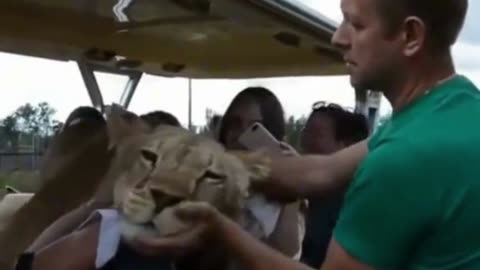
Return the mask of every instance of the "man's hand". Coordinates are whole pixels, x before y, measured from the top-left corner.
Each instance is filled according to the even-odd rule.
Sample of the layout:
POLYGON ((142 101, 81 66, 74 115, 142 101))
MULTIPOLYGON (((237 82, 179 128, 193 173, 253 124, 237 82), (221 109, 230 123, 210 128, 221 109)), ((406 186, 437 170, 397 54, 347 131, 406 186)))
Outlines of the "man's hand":
POLYGON ((140 253, 149 256, 167 255, 174 256, 182 256, 194 249, 202 245, 215 229, 216 225, 219 221, 225 217, 213 207, 207 203, 201 202, 185 202, 178 205, 175 210, 175 214, 179 220, 187 224, 192 224, 192 229, 171 236, 155 238, 140 236, 128 243, 133 248, 140 253))
POLYGON ((299 156, 299 154, 294 147, 285 142, 281 142, 280 145, 280 146, 282 149, 282 154, 286 156, 299 156))

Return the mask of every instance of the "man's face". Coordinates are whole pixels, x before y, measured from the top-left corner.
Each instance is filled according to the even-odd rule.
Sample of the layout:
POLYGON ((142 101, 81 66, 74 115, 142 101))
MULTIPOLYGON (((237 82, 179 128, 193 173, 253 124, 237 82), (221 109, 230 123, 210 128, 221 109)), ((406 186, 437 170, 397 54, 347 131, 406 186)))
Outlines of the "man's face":
POLYGON ((332 38, 332 43, 342 51, 350 76, 350 80, 353 87, 359 89, 382 90, 389 90, 384 88, 389 85, 396 74, 402 66, 403 57, 402 50, 402 41, 400 33, 387 35, 382 17, 379 15, 378 2, 384 0, 341 0, 341 7, 344 17, 343 21, 332 38))

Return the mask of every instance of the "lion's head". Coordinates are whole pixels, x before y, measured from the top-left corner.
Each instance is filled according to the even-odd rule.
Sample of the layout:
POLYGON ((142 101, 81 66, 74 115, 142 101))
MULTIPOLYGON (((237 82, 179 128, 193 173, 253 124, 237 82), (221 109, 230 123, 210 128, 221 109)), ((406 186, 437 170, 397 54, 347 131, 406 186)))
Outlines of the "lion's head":
POLYGON ((113 196, 115 205, 120 211, 125 221, 124 236, 131 237, 138 233, 146 232, 162 235, 173 234, 187 228, 189 224, 180 224, 171 211, 180 201, 196 201, 207 202, 228 216, 237 220, 244 207, 245 201, 249 195, 249 184, 252 179, 261 179, 268 176, 268 160, 260 153, 229 153, 217 142, 207 137, 193 133, 183 128, 163 125, 153 129, 149 127, 138 117, 117 107, 111 107, 107 121, 111 145, 115 148, 115 156, 107 177, 115 181, 113 196))

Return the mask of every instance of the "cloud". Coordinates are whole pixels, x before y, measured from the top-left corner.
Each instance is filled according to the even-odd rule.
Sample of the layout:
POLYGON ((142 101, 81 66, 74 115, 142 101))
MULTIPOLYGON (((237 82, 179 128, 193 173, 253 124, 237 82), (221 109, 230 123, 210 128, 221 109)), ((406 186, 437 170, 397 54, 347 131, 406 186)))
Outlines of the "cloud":
POLYGON ((337 22, 340 22, 342 18, 342 15, 340 7, 340 0, 297 0, 297 2, 299 2, 315 10, 323 15, 328 17, 333 20, 337 22))
POLYGON ((476 45, 470 43, 464 42, 458 42, 453 48, 452 52, 455 63, 458 69, 469 70, 480 70, 480 44, 476 45))
POLYGON ((461 41, 467 43, 480 45, 480 23, 478 23, 478 19, 480 16, 480 1, 476 0, 469 0, 469 7, 464 27, 461 33, 460 37, 461 41))

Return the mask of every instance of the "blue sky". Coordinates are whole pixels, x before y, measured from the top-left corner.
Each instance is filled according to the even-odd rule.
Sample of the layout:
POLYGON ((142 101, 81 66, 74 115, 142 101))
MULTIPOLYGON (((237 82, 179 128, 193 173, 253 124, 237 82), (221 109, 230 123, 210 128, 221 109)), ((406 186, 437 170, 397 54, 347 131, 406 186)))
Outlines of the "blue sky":
MULTIPOLYGON (((75 63, 71 62, 66 63, 2 53, 0 53, 0 84, 3 95, 0 101, 0 118, 4 117, 26 102, 37 103, 45 100, 58 110, 56 118, 63 121, 71 110, 78 106, 90 104, 84 85, 75 63)), ((199 125, 204 124, 206 107, 222 114, 231 100, 239 91, 248 86, 259 85, 270 88, 279 98, 283 104, 287 114, 298 116, 308 114, 312 103, 319 100, 325 100, 352 107, 354 103, 354 94, 346 76, 338 76, 334 77, 312 77, 245 80, 193 80, 193 123, 199 125)), ((188 106, 187 101, 188 82, 184 79, 176 79, 151 76, 145 76, 139 86, 129 109, 137 113, 143 113, 155 110, 165 110, 177 116, 182 123, 187 123, 188 106)), ((480 1, 471 1, 466 23, 459 40, 452 50, 458 71, 470 77, 476 84, 480 85, 480 7, 480 1)), ((119 100, 125 79, 117 76, 100 74, 99 81, 106 103, 116 102, 119 100)), ((339 5, 340 0, 298 0, 337 21, 342 20, 339 5)), ((384 101, 381 111, 386 114, 389 110, 389 105, 384 101)))

